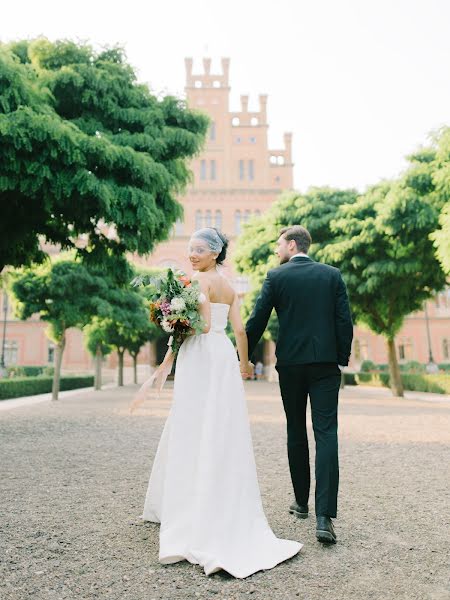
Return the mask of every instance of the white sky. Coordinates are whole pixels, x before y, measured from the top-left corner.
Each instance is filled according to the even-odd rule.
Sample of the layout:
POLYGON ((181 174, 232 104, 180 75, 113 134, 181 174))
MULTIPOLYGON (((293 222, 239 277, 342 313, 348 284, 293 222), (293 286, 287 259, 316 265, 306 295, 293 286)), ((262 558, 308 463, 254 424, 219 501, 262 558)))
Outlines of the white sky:
POLYGON ((301 0, 129 0, 15 1, 1 6, 0 39, 4 41, 44 35, 50 39, 65 38, 88 40, 97 45, 120 43, 125 46, 130 61, 137 70, 140 80, 148 82, 153 90, 182 94, 184 86, 184 56, 192 56, 199 71, 202 56, 210 56, 217 67, 221 56, 231 57, 232 108, 239 108, 240 93, 250 93, 250 109, 260 93, 268 93, 269 136, 272 147, 280 147, 283 131, 293 131, 295 187, 304 190, 311 185, 327 185, 364 188, 369 184, 398 174, 405 166, 404 156, 425 142, 430 131, 450 122, 450 0, 301 0))

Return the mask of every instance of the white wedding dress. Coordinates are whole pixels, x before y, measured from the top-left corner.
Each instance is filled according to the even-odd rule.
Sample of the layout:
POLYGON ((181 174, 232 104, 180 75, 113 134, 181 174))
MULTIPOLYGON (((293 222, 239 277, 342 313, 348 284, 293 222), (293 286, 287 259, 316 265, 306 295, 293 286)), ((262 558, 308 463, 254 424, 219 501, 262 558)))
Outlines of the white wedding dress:
POLYGON ((207 575, 222 569, 238 578, 243 578, 263 569, 269 569, 298 553, 302 546, 299 542, 276 538, 267 521, 263 510, 258 483, 244 390, 235 349, 225 333, 229 308, 227 304, 211 303, 211 329, 209 333, 188 338, 181 346, 177 360, 172 407, 164 428, 152 469, 142 518, 149 521, 161 523, 159 561, 165 564, 184 560, 201 565, 207 575))

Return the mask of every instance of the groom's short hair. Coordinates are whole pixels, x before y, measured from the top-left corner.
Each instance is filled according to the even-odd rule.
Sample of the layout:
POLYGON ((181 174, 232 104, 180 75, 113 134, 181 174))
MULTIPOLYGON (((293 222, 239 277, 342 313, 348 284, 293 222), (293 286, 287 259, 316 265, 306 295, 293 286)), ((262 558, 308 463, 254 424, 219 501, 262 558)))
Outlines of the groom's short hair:
POLYGON ((282 236, 288 241, 294 240, 296 244, 298 251, 306 254, 311 246, 312 240, 311 236, 308 230, 304 227, 300 225, 293 225, 295 226, 285 227, 280 231, 280 236, 282 236))

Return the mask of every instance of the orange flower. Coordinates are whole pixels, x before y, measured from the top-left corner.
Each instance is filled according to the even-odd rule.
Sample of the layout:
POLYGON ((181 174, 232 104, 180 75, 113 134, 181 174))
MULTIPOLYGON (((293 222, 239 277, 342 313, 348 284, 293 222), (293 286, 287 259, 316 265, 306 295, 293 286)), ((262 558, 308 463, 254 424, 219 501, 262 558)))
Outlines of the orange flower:
POLYGON ((191 282, 188 276, 182 275, 181 274, 178 278, 180 282, 185 286, 183 287, 189 287, 191 286, 191 282))

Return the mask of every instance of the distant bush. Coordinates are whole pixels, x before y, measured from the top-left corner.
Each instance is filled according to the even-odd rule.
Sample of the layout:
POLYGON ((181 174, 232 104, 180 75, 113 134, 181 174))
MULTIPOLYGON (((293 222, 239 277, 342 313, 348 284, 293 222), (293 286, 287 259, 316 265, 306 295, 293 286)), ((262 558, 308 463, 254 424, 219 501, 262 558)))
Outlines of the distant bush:
POLYGON ((368 383, 372 382, 374 379, 374 374, 370 373, 363 372, 356 374, 356 380, 357 384, 361 384, 368 383))
POLYGON ((377 366, 373 361, 369 360, 365 360, 361 363, 360 370, 362 372, 370 372, 376 370, 377 370, 377 366))
POLYGON ((45 366, 20 366, 9 366, 7 369, 9 377, 33 377, 37 376, 42 375, 47 367, 45 366))
POLYGON ((417 361, 409 361, 405 363, 400 365, 400 369, 402 372, 413 373, 425 373, 426 369, 425 365, 417 361))
MULTIPOLYGON (((445 394, 450 394, 450 374, 438 374, 402 373, 401 376, 405 390, 445 394)), ((358 385, 368 385, 389 387, 389 373, 356 373, 355 378, 358 385)))
POLYGON ((450 363, 439 363, 438 366, 439 370, 447 372, 448 371, 450 371, 450 363))
POLYGON ((346 385, 353 386, 357 385, 355 374, 356 373, 350 373, 344 372, 344 384, 346 385))
MULTIPOLYGON (((46 393, 51 392, 52 388, 52 377, 38 376, 36 377, 17 377, 5 379, 0 379, 0 400, 46 393)), ((89 387, 94 385, 94 376, 63 376, 60 382, 60 391, 89 387)))

